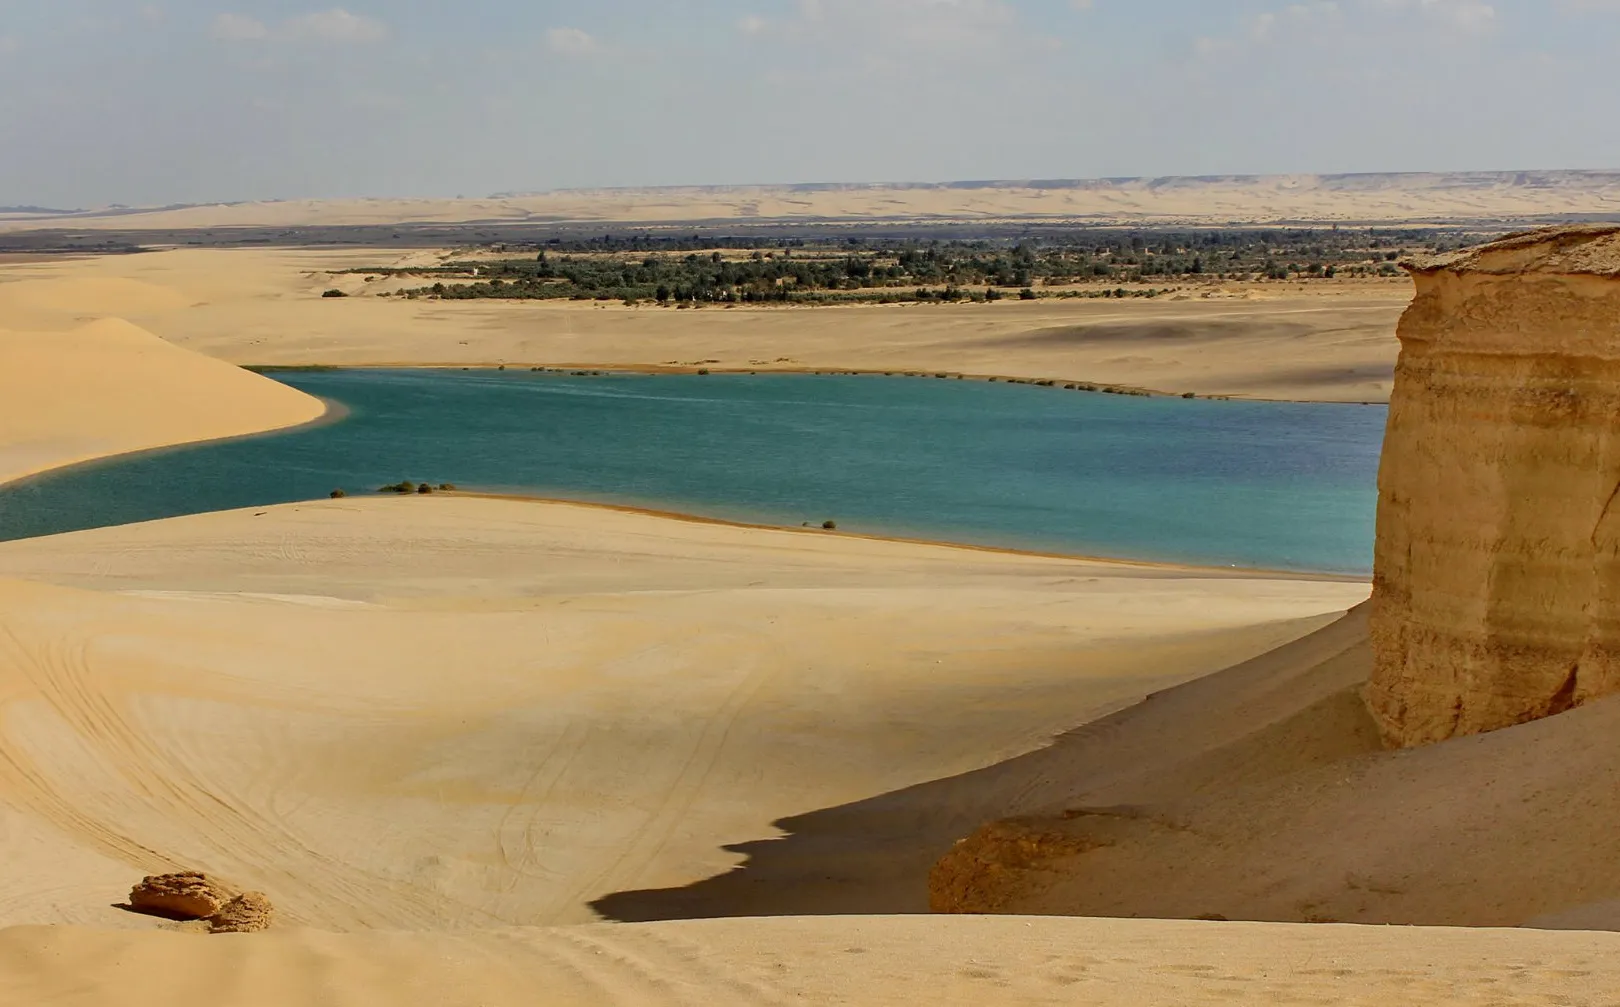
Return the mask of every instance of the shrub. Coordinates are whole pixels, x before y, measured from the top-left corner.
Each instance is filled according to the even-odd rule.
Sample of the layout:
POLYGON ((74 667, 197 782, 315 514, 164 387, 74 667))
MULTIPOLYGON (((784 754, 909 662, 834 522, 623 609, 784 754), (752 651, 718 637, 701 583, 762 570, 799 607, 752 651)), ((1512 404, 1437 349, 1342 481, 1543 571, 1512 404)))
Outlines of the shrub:
POLYGON ((349 296, 346 292, 335 288, 324 291, 321 296, 324 298, 341 298, 349 296))
POLYGON ((395 484, 387 485, 379 488, 378 492, 391 492, 403 494, 411 493, 416 490, 416 485, 409 481, 406 481, 395 484))
POLYGON ((455 484, 447 483, 442 483, 437 487, 441 491, 455 491, 457 488, 455 484))
POLYGON ((1033 300, 1037 299, 1037 295, 1033 289, 1029 287, 1026 287, 1020 290, 1019 296, 1021 300, 1033 300))
POLYGON ((417 493, 423 495, 431 494, 435 492, 434 487, 426 482, 418 486, 417 493))
POLYGON ((700 368, 696 373, 701 376, 705 376, 710 375, 711 371, 707 368, 700 368))
POLYGON ((345 498, 347 495, 346 490, 340 489, 334 489, 330 494, 330 498, 337 499, 345 498))
POLYGON ((833 531, 837 530, 837 525, 836 521, 830 520, 823 521, 822 527, 824 530, 833 531))

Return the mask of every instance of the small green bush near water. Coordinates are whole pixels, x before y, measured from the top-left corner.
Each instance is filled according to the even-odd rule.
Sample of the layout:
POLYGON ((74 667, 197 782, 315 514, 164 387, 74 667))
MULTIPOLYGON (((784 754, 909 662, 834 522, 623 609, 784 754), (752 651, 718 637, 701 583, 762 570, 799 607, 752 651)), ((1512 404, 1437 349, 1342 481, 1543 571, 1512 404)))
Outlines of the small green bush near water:
POLYGON ((330 494, 330 498, 337 499, 345 498, 347 495, 346 491, 340 488, 341 489, 334 489, 330 494))
POLYGON ((823 522, 822 527, 824 530, 833 531, 837 530, 837 523, 833 520, 828 520, 823 522))
MULTIPOLYGON (((378 492, 385 493, 391 492, 401 494, 431 494, 437 491, 449 492, 458 489, 455 484, 444 482, 435 485, 426 481, 420 484, 410 481, 405 481, 398 483, 379 487, 378 492)), ((334 496, 343 495, 343 491, 334 491, 334 496)))

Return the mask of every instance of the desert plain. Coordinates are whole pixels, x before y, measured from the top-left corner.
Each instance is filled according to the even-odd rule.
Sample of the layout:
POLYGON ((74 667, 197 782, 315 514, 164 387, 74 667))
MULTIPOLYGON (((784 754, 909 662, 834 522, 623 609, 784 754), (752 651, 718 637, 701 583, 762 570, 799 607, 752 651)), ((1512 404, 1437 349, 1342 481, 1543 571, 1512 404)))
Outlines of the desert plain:
MULTIPOLYGON (((872 1003, 1606 1003, 1620 985, 1613 909, 1586 893, 1609 807, 1577 816, 1569 774, 1503 736, 1446 752, 1382 753, 1351 697, 1364 673, 1366 583, 1354 579, 1142 565, 729 525, 586 506, 451 495, 335 499, 190 517, 0 544, 0 1003, 277 1004, 872 1003), (935 865, 988 821, 1057 812, 1115 829, 1106 877, 1057 873, 1097 918, 929 913, 930 908, 1061 913, 1014 886, 990 892, 935 865), (264 934, 210 937, 118 906, 141 875, 196 868, 272 897, 278 922, 264 934), (1429 801, 1449 792, 1448 819, 1518 812, 1568 836, 1570 871, 1552 864, 1521 891, 1467 894, 1467 873, 1512 863, 1520 830, 1477 845, 1454 873, 1429 801)), ((512 366, 915 371, 1103 382, 1167 393, 1336 401, 1386 401, 1407 281, 1220 286, 1149 301, 674 310, 581 304, 458 304, 385 298, 347 269, 440 254, 421 250, 268 248, 0 261, 0 482, 99 457, 313 423, 327 407, 241 365, 512 366)), ((1029 848, 1061 863, 1065 836, 1037 831, 1029 848)), ((1564 740, 1607 737, 1597 707, 1564 740)))

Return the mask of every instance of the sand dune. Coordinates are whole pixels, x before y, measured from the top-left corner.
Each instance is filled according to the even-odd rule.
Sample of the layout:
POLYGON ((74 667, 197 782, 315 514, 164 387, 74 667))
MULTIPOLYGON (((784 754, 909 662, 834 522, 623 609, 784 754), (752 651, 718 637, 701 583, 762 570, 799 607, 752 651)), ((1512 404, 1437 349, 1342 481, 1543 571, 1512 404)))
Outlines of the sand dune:
POLYGON ((157 1007, 192 1001, 258 1007, 317 1003, 334 1007, 538 1007, 588 1005, 952 1004, 1093 1004, 1115 1007, 1257 1003, 1284 1005, 1359 1004, 1588 1005, 1609 1004, 1620 979, 1620 935, 1087 920, 916 917, 728 921, 431 935, 396 933, 342 935, 300 931, 226 939, 38 927, 0 932, 0 1000, 10 1003, 157 1007))
MULTIPOLYGON (((772 837, 772 821, 981 767, 1038 747, 1067 725, 1135 701, 1148 692, 1276 647, 1366 596, 1365 584, 1197 574, 681 522, 576 506, 439 497, 348 500, 197 517, 4 545, 0 581, 0 675, 8 699, 0 777, 6 804, 6 856, 31 868, 0 887, 0 923, 58 920, 115 926, 135 919, 106 907, 130 876, 190 865, 271 894, 285 920, 336 929, 457 927, 589 921, 590 902, 623 890, 690 885, 736 864, 723 845, 772 837)), ((923 876, 912 877, 913 909, 923 909, 923 876)))
MULTIPOLYGON (((58 332, 17 332, 0 329, 0 472, 0 483, 53 467, 112 454, 188 442, 240 435, 313 421, 326 412, 324 404, 300 392, 206 356, 180 349, 125 321, 106 319, 58 332)), ((129 292, 120 285, 118 298, 129 292)))
POLYGON ((397 261, 406 254, 376 250, 185 250, 58 262, 0 265, 0 327, 64 330, 98 317, 125 317, 175 344, 238 364, 326 365, 707 366, 715 370, 918 370, 1118 384, 1169 392, 1335 401, 1386 401, 1398 349, 1393 327, 1410 294, 1405 281, 1221 292, 1181 299, 1052 301, 940 306, 910 305, 681 311, 559 302, 428 302, 364 296, 399 284, 335 271, 397 261), (319 293, 336 285, 356 296, 324 300, 319 293))
POLYGON ((1570 214, 1613 214, 1620 205, 1620 174, 1600 171, 1542 171, 1139 178, 910 184, 778 185, 581 190, 462 199, 401 199, 299 200, 57 214, 23 213, 0 215, 0 230, 263 227, 483 222, 644 222, 846 220, 917 222, 944 220, 1215 224, 1305 221, 1407 222, 1445 220, 1490 220, 1570 214))
POLYGON ((1082 729, 1050 750, 955 784, 983 788, 994 775, 1012 819, 983 829, 949 855, 932 880, 938 908, 1005 912, 1190 918, 1213 913, 1235 919, 1477 926, 1563 926, 1620 930, 1620 870, 1608 852, 1620 805, 1616 800, 1616 700, 1604 700, 1551 719, 1412 751, 1385 752, 1358 693, 1372 667, 1363 614, 1357 612, 1337 625, 1246 665, 1161 694, 1141 706, 1082 729))

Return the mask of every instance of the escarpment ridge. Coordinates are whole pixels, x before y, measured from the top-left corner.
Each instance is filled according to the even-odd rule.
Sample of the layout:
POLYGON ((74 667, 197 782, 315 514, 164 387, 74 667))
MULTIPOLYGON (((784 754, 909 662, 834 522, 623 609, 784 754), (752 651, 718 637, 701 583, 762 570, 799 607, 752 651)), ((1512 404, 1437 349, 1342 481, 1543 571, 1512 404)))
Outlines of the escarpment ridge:
POLYGON ((1487 246, 1410 265, 1418 290, 1397 331, 1402 344, 1382 465, 1371 629, 1376 663, 1365 697, 1387 743, 1409 747, 1495 730, 1562 712, 1620 689, 1616 652, 1620 645, 1620 453, 1620 227, 1577 227, 1518 235, 1487 246))

